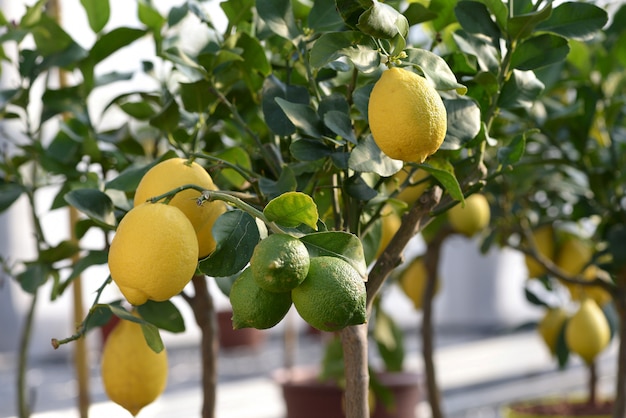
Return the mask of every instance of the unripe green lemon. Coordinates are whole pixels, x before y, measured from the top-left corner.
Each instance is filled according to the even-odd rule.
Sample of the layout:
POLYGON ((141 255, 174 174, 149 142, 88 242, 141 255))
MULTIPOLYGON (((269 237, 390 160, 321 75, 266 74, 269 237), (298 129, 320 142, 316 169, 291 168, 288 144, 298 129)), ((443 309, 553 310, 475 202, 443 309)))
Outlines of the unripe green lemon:
POLYGON ((366 320, 366 293, 365 284, 362 278, 352 266, 340 258, 328 256, 311 257, 309 271, 305 280, 291 292, 294 305, 301 317, 313 327, 323 331, 337 331, 351 325, 363 324, 366 320))
POLYGON ((290 292, 285 292, 279 293, 267 291, 258 286, 254 278, 251 270, 248 266, 234 282, 230 291, 229 296, 233 312, 232 321, 234 329, 247 328, 267 329, 272 327, 279 323, 285 316, 291 307, 292 301, 290 292))
POLYGON ((439 149, 445 137, 447 129, 447 116, 445 107, 441 98, 435 89, 425 78, 405 69, 394 67, 383 72, 380 78, 375 84, 370 95, 368 107, 368 116, 371 132, 374 140, 380 149, 391 158, 408 162, 422 162, 439 149))
POLYGON ((592 364, 597 355, 605 349, 609 343, 611 333, 609 324, 605 315, 593 299, 587 297, 581 304, 579 309, 568 322, 566 327, 565 334, 566 342, 570 350, 577 354, 588 364, 592 364))
POLYGON ((250 262, 250 266, 254 279, 259 286, 265 290, 273 292, 288 292, 300 284, 305 279, 309 269, 310 260, 307 248, 298 238, 285 234, 272 234, 258 243, 255 247, 250 262))

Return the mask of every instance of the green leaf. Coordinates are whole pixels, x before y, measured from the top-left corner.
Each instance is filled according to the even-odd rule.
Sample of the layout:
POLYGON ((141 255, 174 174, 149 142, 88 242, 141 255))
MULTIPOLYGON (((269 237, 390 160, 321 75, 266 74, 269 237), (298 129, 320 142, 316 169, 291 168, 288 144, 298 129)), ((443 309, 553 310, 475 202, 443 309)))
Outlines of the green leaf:
POLYGON ((538 79, 533 71, 524 71, 514 70, 510 78, 505 82, 498 100, 498 105, 504 109, 530 108, 534 102, 544 90, 544 84, 538 79))
POLYGON ((363 13, 359 18, 357 26, 361 31, 376 38, 391 39, 400 34, 404 39, 408 34, 409 24, 405 16, 388 4, 382 3, 377 0, 372 0, 372 6, 363 13))
POLYGON ((349 195, 359 200, 368 201, 374 198, 378 195, 378 192, 371 187, 365 182, 360 174, 355 174, 344 181, 344 188, 349 195))
POLYGON ((317 222, 319 217, 316 205, 314 201, 309 195, 299 192, 287 192, 271 200, 262 211, 268 220, 287 227, 296 227, 302 224, 306 225, 317 231, 317 222))
POLYGON ((272 70, 271 65, 266 55, 266 52, 260 40, 244 32, 241 32, 237 41, 237 46, 243 49, 241 56, 243 58, 246 71, 256 71, 260 74, 265 77, 271 74, 272 70))
POLYGON ((550 32, 569 38, 583 40, 587 40, 604 27, 608 20, 608 16, 606 11, 590 3, 576 2, 564 2, 555 8, 549 18, 537 26, 538 30, 550 32))
POLYGON ((552 12, 552 4, 550 1, 543 9, 525 14, 514 16, 508 19, 507 27, 510 38, 513 39, 520 40, 525 39, 532 35, 537 25, 549 18, 552 12))
POLYGON ((520 160, 523 155, 525 151, 526 139, 526 133, 521 135, 516 135, 508 146, 504 146, 499 148, 497 152, 498 161, 501 165, 506 166, 511 165, 516 163, 520 160))
POLYGON ((608 233, 608 251, 612 256, 612 271, 618 271, 626 265, 626 226, 621 224, 617 224, 612 226, 608 233))
POLYGON ((479 108, 474 101, 463 99, 451 99, 444 101, 447 114, 447 131, 444 143, 442 144, 441 148, 451 150, 460 148, 476 137, 480 131, 481 123, 481 116, 479 108))
POLYGON ((319 140, 303 138, 291 143, 290 148, 290 152, 294 158, 300 161, 315 161, 329 156, 333 153, 333 149, 319 140))
POLYGON ((297 180, 293 171, 289 166, 284 166, 277 181, 269 179, 265 177, 261 177, 259 181, 259 185, 262 192, 265 195, 270 199, 280 195, 286 192, 290 192, 296 190, 297 186, 297 180))
POLYGON ((109 305, 109 308, 113 314, 123 320, 134 322, 140 325, 146 342, 153 351, 157 353, 161 352, 164 348, 164 347, 158 328, 154 325, 139 317, 135 316, 130 312, 119 306, 113 305, 109 305))
POLYGON ((180 96, 184 109, 190 112, 200 113, 207 112, 215 100, 215 96, 209 93, 210 83, 205 80, 199 80, 191 83, 186 83, 182 82, 178 83, 180 90, 180 96))
POLYGON ((457 30, 453 35, 454 40, 462 52, 475 57, 481 70, 491 72, 489 73, 497 74, 500 66, 499 53, 497 49, 483 38, 478 37, 461 30, 457 30))
POLYGON ((137 307, 137 309, 142 318, 159 328, 174 333, 180 333, 185 331, 184 318, 176 306, 169 300, 158 302, 149 300, 145 303, 137 307))
POLYGON ((217 286, 223 294, 227 297, 229 297, 232 286, 235 281, 239 276, 239 274, 235 274, 235 275, 224 277, 215 277, 215 282, 217 286))
POLYGON ((306 245, 311 257, 324 256, 332 256, 340 258, 349 263, 364 279, 367 275, 367 267, 365 261, 362 243, 356 235, 341 231, 327 231, 308 234, 299 239, 306 245))
POLYGON ((5 183, 0 181, 0 212, 3 212, 9 208, 21 196, 25 189, 20 185, 15 183, 5 183))
POLYGON ((348 164, 351 169, 361 172, 373 172, 383 177, 387 177, 393 175, 401 169, 403 165, 402 161, 392 159, 383 153, 373 139, 372 135, 367 135, 352 151, 349 157, 348 164))
POLYGON ((335 6, 335 0, 316 0, 313 5, 307 19, 308 27, 316 32, 327 32, 339 30, 343 27, 344 23, 335 6))
POLYGON ((418 166, 433 175, 437 180, 448 192, 456 200, 463 202, 464 198, 463 193, 454 173, 454 168, 450 162, 446 160, 433 157, 430 157, 427 164, 421 164, 418 166))
POLYGON ((200 271, 209 276, 214 277, 230 276, 239 272, 246 266, 249 261, 255 246, 260 241, 260 234, 254 218, 250 215, 240 210, 231 210, 221 215, 216 221, 212 230, 213 236, 217 243, 216 250, 208 257, 202 260, 199 264, 200 271))
POLYGON ((24 291, 33 294, 37 291, 39 287, 45 284, 51 272, 49 267, 42 263, 28 263, 24 271, 17 275, 16 279, 24 291))
POLYGON ((569 51, 568 43, 566 39, 560 36, 549 34, 542 34, 528 39, 520 44, 512 53, 511 64, 512 68, 523 70, 532 70, 550 65, 565 60, 569 51))
MULTIPOLYGON (((144 36, 148 32, 143 29, 124 27, 118 27, 103 35, 96 40, 89 52, 89 57, 93 65, 97 64, 114 53, 144 36)), ((97 3, 99 0, 90 0, 97 3)))
POLYGON ((405 354, 403 336, 403 332, 393 319, 392 317, 387 314, 379 307, 376 311, 373 333, 373 338, 377 345, 378 351, 385 365, 385 370, 392 372, 399 372, 403 370, 403 365, 405 354))
POLYGON ((301 34, 296 24, 290 0, 256 0, 256 6, 257 12, 259 16, 267 25, 272 32, 285 39, 292 41, 298 38, 301 34))
POLYGON ((150 120, 150 125, 154 126, 160 129, 165 132, 173 132, 176 128, 180 119, 180 112, 177 101, 171 98, 166 104, 161 110, 161 111, 154 116, 150 120))
POLYGON ((88 268, 95 265, 99 265, 106 264, 108 259, 108 252, 104 250, 92 250, 87 252, 87 254, 79 259, 74 265, 71 273, 67 280, 70 281, 77 277, 88 268))
POLYGON ((276 134, 280 136, 287 136, 295 133, 296 127, 290 120, 275 99, 280 98, 292 103, 307 105, 309 101, 309 94, 306 88, 301 86, 287 85, 272 75, 264 80, 262 94, 262 107, 265 120, 269 128, 276 134))
POLYGON ((403 13, 407 19, 410 26, 416 25, 420 23, 426 22, 435 19, 438 14, 430 10, 422 4, 415 2, 411 2, 403 13))
POLYGON ((507 25, 508 9, 506 4, 500 0, 477 0, 486 6, 490 12, 495 18, 497 24, 502 31, 506 29, 507 25))
POLYGON ((41 118, 42 123, 59 114, 64 113, 71 114, 82 122, 88 125, 89 119, 86 112, 85 103, 80 86, 74 86, 72 87, 66 87, 58 89, 47 89, 42 96, 42 102, 43 106, 41 118))
POLYGON ((64 197, 67 203, 71 205, 91 218, 104 224, 109 225, 115 225, 115 218, 113 212, 113 203, 110 197, 103 192, 96 189, 86 188, 84 189, 78 189, 68 192, 64 197))
MULTIPOLYGON (((252 163, 250 159, 250 155, 242 147, 231 147, 223 151, 214 154, 215 157, 247 170, 252 170, 252 163)), ((215 173, 214 179, 219 182, 225 182, 232 187, 237 189, 242 187, 247 180, 237 171, 231 168, 225 167, 215 173)))
POLYGON ((255 3, 255 0, 231 0, 220 2, 220 6, 228 19, 228 22, 234 27, 238 26, 240 22, 249 20, 251 16, 253 7, 255 3))
POLYGON ((81 0, 81 3, 87 15, 90 26, 93 32, 98 33, 104 28, 108 21, 110 16, 110 9, 109 0, 81 0))
POLYGON ((131 192, 135 191, 145 173, 153 166, 151 165, 143 167, 130 167, 123 171, 116 177, 107 182, 105 186, 106 189, 118 190, 126 192, 131 192))
POLYGON ((315 110, 308 105, 307 104, 293 103, 276 96, 275 100, 292 124, 302 131, 302 133, 315 138, 321 137, 322 133, 321 122, 315 110))
POLYGON ((354 144, 358 143, 357 142, 352 126, 352 121, 347 113, 333 110, 326 112, 323 116, 324 125, 334 133, 354 144))
POLYGON ((537 294, 532 291, 527 287, 526 286, 524 290, 525 294, 526 300, 532 304, 536 306, 540 306, 548 308, 550 307, 550 305, 541 299, 537 294))
POLYGON ((73 256, 78 253, 79 249, 78 245, 74 242, 66 240, 59 242, 56 246, 41 250, 39 254, 39 260, 51 264, 69 258, 73 256))
POLYGON ((487 6, 482 3, 475 1, 460 1, 455 8, 455 14, 462 28, 469 33, 476 34, 482 34, 492 39, 495 43, 500 37, 501 32, 498 26, 493 20, 487 6))
POLYGON ((73 39, 64 31, 54 19, 46 15, 42 15, 37 25, 33 26, 31 30, 33 38, 37 47, 37 52, 45 57, 58 53, 66 49, 73 43, 73 39))
POLYGON ((139 0, 138 3, 138 8, 137 8, 139 20, 147 27, 155 33, 155 36, 160 36, 161 29, 166 22, 166 18, 161 15, 158 10, 157 10, 151 5, 149 1, 143 0, 139 0))
POLYGON ((560 369, 564 369, 566 366, 569 359, 570 350, 567 344, 565 336, 565 332, 569 319, 566 319, 563 324, 558 334, 555 352, 560 369))
POLYGON ((89 316, 85 320, 86 332, 88 332, 95 328, 103 327, 110 323, 112 317, 114 317, 109 306, 104 304, 97 304, 90 309, 89 316))
POLYGON ((343 57, 348 57, 356 68, 365 73, 374 71, 380 65, 380 55, 370 38, 360 32, 352 31, 354 32, 334 32, 322 34, 315 42, 310 52, 310 62, 313 67, 320 68, 343 57))

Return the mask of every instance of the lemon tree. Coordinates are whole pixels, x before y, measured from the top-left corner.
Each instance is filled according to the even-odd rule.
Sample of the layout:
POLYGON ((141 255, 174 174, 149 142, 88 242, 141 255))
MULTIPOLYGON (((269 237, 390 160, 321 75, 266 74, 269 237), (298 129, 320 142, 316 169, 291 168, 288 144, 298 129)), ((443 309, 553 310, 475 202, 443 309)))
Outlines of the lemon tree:
MULTIPOLYGON (((51 299, 57 298, 98 264, 109 267, 94 290, 90 308, 72 336, 54 341, 55 346, 77 341, 111 315, 127 318, 130 305, 137 304, 147 345, 158 351, 162 344, 159 330, 181 330, 179 314, 169 298, 187 301, 204 336, 211 334, 209 280, 238 277, 251 262, 255 248, 274 236, 290 236, 304 244, 311 260, 322 260, 338 288, 333 295, 352 302, 352 312, 319 313, 295 297, 309 321, 345 334, 345 373, 352 396, 345 402, 349 418, 366 418, 368 389, 361 359, 368 349, 364 330, 382 288, 401 259, 406 244, 427 226, 435 237, 452 207, 468 206, 472 195, 488 195, 494 214, 480 235, 483 251, 496 244, 515 246, 533 256, 522 236, 540 224, 594 225, 586 238, 594 243, 590 262, 612 280, 576 280, 552 265, 544 266, 546 287, 552 276, 586 287, 599 286, 612 296, 622 267, 624 231, 620 216, 623 130, 618 128, 623 64, 619 53, 623 48, 623 27, 613 23, 595 37, 608 20, 606 11, 587 3, 471 2, 436 4, 346 0, 220 2, 218 10, 209 12, 203 2, 188 1, 164 11, 147 2, 137 2, 137 26, 116 26, 110 19, 115 1, 81 2, 91 35, 77 41, 47 12, 45 0, 28 5, 21 18, 0 16, 2 51, 15 51, 16 58, 0 54, 4 68, 17 79, 1 89, 0 116, 19 128, 6 134, 10 145, 0 157, 0 211, 26 199, 35 228, 36 258, 15 260, 3 255, 3 267, 32 296, 51 283, 51 299), (131 67, 137 70, 110 72, 107 60, 145 37, 154 43, 154 54, 131 67), (47 231, 38 200, 50 190, 53 198, 46 210, 72 209, 70 237, 47 231), (389 243, 379 252, 387 204, 403 219, 389 243), (123 291, 117 298, 102 300, 113 282, 123 291), (211 19, 219 13, 228 22, 226 31, 211 19), (102 93, 110 93, 105 106, 93 108, 102 93), (403 195, 420 183, 419 199, 403 195), (153 211, 176 213, 173 224, 153 211), (147 88, 130 81, 136 78, 153 80, 147 88), (408 35, 417 31, 424 34, 423 43, 408 35), (403 171, 408 178, 388 187, 403 171), (133 220, 145 208, 150 208, 148 216, 133 220), (97 244, 81 242, 96 234, 97 244), (172 282, 162 281, 164 271, 172 275, 172 282), (44 82, 65 73, 58 83, 44 82)), ((291 292, 293 297, 309 287, 329 288, 318 265, 291 292)), ((378 312, 377 339, 392 348, 397 329, 378 312)), ((214 415, 214 379, 205 379, 203 417, 214 415)), ((201 339, 205 370, 215 370, 210 337, 201 339)), ((436 385, 429 383, 428 392, 434 418, 440 418, 436 385)), ((27 414, 26 390, 22 386, 20 408, 27 414)), ((623 11, 617 10, 611 22, 621 21, 623 11)))

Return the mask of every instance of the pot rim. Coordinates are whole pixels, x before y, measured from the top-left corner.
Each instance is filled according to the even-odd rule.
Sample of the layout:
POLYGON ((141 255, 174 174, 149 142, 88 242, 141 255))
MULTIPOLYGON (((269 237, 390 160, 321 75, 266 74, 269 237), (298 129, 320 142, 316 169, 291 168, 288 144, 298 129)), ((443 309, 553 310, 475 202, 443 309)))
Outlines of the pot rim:
MULTIPOLYGON (((579 396, 555 395, 548 397, 516 401, 509 403, 502 408, 502 415, 507 418, 544 418, 548 417, 555 418, 566 418, 570 416, 532 413, 528 412, 520 412, 513 409, 517 406, 526 405, 549 405, 563 400, 577 404, 585 402, 586 400, 579 396)), ((606 418, 611 416, 611 414, 600 414, 598 415, 583 415, 571 416, 574 418, 606 418)), ((599 397, 598 401, 604 402, 614 400, 610 397, 599 397)))

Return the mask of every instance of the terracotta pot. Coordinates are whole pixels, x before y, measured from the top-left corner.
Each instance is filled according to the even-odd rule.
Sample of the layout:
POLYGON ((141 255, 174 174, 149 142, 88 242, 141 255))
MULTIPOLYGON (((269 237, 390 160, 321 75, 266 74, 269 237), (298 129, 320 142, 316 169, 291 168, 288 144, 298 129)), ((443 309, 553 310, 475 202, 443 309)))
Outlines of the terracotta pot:
MULTIPOLYGON (((334 381, 324 382, 318 379, 317 368, 296 368, 291 370, 280 370, 275 373, 274 378, 281 385, 287 413, 287 418, 344 418, 343 391, 334 381)), ((378 373, 377 377, 381 383, 392 391, 394 402, 393 410, 387 411, 381 399, 377 398, 371 418, 414 418, 417 405, 420 399, 419 384, 419 374, 403 372, 401 373, 378 373)))
POLYGON ((253 328, 246 328, 234 330, 232 324, 232 311, 218 311, 217 313, 219 342, 221 348, 248 347, 254 348, 258 347, 264 343, 266 339, 266 333, 261 330, 253 328))
POLYGON ((540 418, 553 417, 566 418, 570 417, 581 418, 608 418, 612 416, 613 400, 598 400, 595 404, 591 405, 584 400, 580 399, 562 398, 555 398, 553 399, 545 399, 515 403, 504 408, 503 415, 506 418, 540 418))

